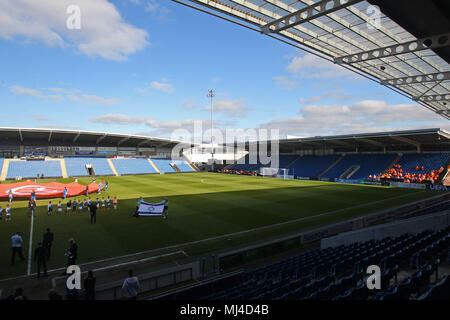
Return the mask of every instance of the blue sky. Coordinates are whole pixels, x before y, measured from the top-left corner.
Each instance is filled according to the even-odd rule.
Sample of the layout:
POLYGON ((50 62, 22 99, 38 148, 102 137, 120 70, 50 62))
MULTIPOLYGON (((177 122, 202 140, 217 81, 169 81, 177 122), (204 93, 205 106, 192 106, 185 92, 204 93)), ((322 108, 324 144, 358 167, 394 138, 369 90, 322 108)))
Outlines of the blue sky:
POLYGON ((200 120, 207 127, 210 115, 207 90, 213 88, 217 95, 214 100, 216 125, 222 129, 278 128, 281 135, 308 136, 433 127, 448 128, 448 122, 410 100, 368 80, 350 73, 340 67, 258 33, 194 10, 168 0, 79 0, 65 1, 2 0, 0 12, 0 126, 73 129, 170 137, 175 129, 192 129, 193 121, 200 120), (67 7, 72 3, 81 9, 81 29, 71 30, 66 27, 67 7))

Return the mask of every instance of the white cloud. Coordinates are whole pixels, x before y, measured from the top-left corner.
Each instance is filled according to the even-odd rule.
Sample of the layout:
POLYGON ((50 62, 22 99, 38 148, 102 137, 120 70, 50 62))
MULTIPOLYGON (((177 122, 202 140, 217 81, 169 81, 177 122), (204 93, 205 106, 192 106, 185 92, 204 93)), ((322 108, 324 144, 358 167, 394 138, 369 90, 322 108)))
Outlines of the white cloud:
POLYGON ((155 15, 159 19, 163 19, 167 18, 171 11, 165 7, 161 5, 161 1, 153 0, 149 0, 146 4, 145 8, 144 10, 149 13, 155 15))
POLYGON ((49 118, 41 116, 42 115, 30 115, 30 117, 39 122, 45 122, 49 120, 49 118))
MULTIPOLYGON (((240 99, 238 100, 219 99, 214 101, 213 102, 213 111, 216 112, 220 112, 232 117, 241 116, 242 116, 246 115, 249 110, 252 110, 247 106, 245 101, 240 99)), ((211 110, 211 109, 210 105, 209 105, 205 107, 205 110, 211 110)))
POLYGON ((338 65, 328 61, 324 59, 311 54, 307 54, 303 56, 299 56, 295 57, 291 60, 286 68, 286 71, 297 74, 304 78, 312 78, 319 79, 328 78, 349 77, 356 78, 354 73, 338 65))
POLYGON ((176 90, 175 89, 172 84, 165 82, 152 81, 151 84, 152 87, 157 90, 168 93, 172 93, 176 90))
POLYGON ((77 93, 81 93, 81 90, 77 89, 73 89, 57 88, 46 88, 46 90, 62 93, 67 94, 77 93))
POLYGON ((113 104, 118 102, 118 100, 114 98, 105 98, 100 96, 88 94, 74 95, 76 94, 68 94, 67 97, 72 100, 79 103, 92 104, 113 104))
POLYGON ((332 90, 328 90, 323 92, 322 94, 314 96, 311 96, 307 98, 300 98, 299 101, 302 104, 309 104, 318 103, 319 101, 328 100, 332 100, 335 102, 343 102, 359 98, 366 98, 370 95, 366 94, 353 94, 347 93, 346 94, 345 89, 336 89, 332 90))
MULTIPOLYGON (((187 130, 193 134, 198 134, 210 129, 210 119, 189 119, 178 121, 162 121, 149 117, 138 117, 119 114, 107 114, 90 119, 90 121, 94 123, 98 123, 110 125, 143 125, 153 129, 149 131, 142 131, 137 134, 150 135, 154 136, 171 134, 177 130, 182 129, 187 130)), ((226 126, 230 126, 233 122, 220 120, 214 122, 216 128, 220 128, 226 126)))
POLYGON ((182 103, 182 107, 187 110, 189 110, 198 109, 202 107, 200 105, 196 103, 196 99, 194 98, 189 97, 189 98, 184 99, 182 103))
POLYGON ((58 101, 63 99, 63 97, 59 95, 46 95, 44 94, 40 91, 36 89, 29 88, 18 86, 13 86, 9 89, 14 93, 20 95, 25 95, 32 96, 43 99, 49 99, 56 100, 58 101))
POLYGON ((260 125, 261 128, 270 128, 279 129, 281 134, 287 135, 314 136, 370 132, 394 130, 402 130, 433 127, 450 128, 450 123, 438 115, 430 111, 419 105, 413 104, 407 104, 389 105, 385 101, 375 100, 364 100, 348 105, 316 105, 306 106, 301 109, 298 117, 276 119, 260 125))
MULTIPOLYGON (((86 104, 113 104, 118 102, 118 100, 114 98, 105 98, 97 95, 89 94, 84 94, 81 90, 75 89, 53 88, 48 88, 44 90, 63 93, 69 99, 76 102, 86 104)), ((43 99, 50 99, 60 101, 64 99, 62 95, 51 95, 45 94, 41 91, 36 89, 28 88, 20 86, 13 86, 9 88, 15 94, 31 96, 43 99)))
POLYGON ((99 57, 109 60, 126 60, 128 56, 143 49, 150 44, 148 40, 148 33, 124 21, 115 6, 106 0, 78 0, 74 3, 79 6, 81 14, 81 29, 70 29, 66 27, 66 22, 70 15, 66 13, 67 7, 75 2, 71 0, 46 1, 24 0, 2 0, 0 15, 0 38, 11 40, 17 38, 41 42, 49 46, 74 47, 79 52, 91 57, 99 57))
POLYGON ((288 89, 288 90, 296 88, 298 85, 299 84, 298 81, 292 78, 285 76, 276 76, 274 77, 275 83, 276 85, 284 89, 288 89))

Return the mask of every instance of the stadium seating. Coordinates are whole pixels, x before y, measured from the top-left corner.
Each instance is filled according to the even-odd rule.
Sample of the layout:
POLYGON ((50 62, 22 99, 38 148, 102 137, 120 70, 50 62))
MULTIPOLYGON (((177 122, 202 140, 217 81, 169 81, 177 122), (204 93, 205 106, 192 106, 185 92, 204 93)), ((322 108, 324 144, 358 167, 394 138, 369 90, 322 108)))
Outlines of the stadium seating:
POLYGON ((295 176, 306 177, 318 177, 319 174, 325 170, 334 162, 339 158, 339 155, 330 155, 320 156, 308 155, 304 155, 297 160, 290 168, 290 174, 294 174, 295 176))
POLYGON ((397 156, 396 154, 350 154, 345 156, 333 167, 329 171, 324 174, 325 177, 330 178, 338 178, 353 166, 358 167, 359 165, 359 169, 349 178, 351 179, 365 179, 374 174, 378 175, 386 169, 394 160, 397 156))
POLYGON ((93 167, 96 175, 114 175, 114 174, 106 158, 82 157, 66 157, 65 159, 67 174, 72 177, 77 176, 89 176, 88 172, 86 168, 86 164, 91 164, 93 167))
MULTIPOLYGON (((277 165, 273 163, 265 164, 262 163, 258 157, 257 164, 253 163, 249 163, 249 161, 254 159, 249 159, 249 156, 245 156, 245 163, 240 164, 236 164, 230 168, 233 170, 258 170, 263 167, 274 167, 277 165)), ((277 167, 280 168, 287 168, 289 164, 299 157, 298 155, 280 155, 278 160, 278 164, 277 167)))
POLYGON ((153 166, 149 163, 147 159, 111 159, 112 162, 118 174, 122 175, 131 174, 144 174, 157 173, 153 166))
POLYGON ((169 163, 174 161, 170 159, 162 159, 152 158, 151 160, 162 173, 167 173, 176 172, 174 168, 170 165, 171 164, 169 163))
POLYGON ((450 281, 448 276, 439 281, 437 268, 441 261, 437 257, 447 254, 450 243, 450 226, 441 230, 433 232, 425 231, 415 235, 407 234, 359 243, 331 248, 317 249, 244 273, 237 284, 218 290, 197 296, 201 300, 276 300, 280 299, 295 300, 311 299, 322 300, 345 300, 352 299, 375 300, 414 299, 425 292, 422 299, 440 298, 447 293, 450 281), (374 264, 379 265, 382 271, 382 278, 381 290, 368 290, 365 282, 366 268, 374 264), (415 272, 399 283, 398 276, 400 271, 404 272, 412 267, 415 272), (430 289, 431 279, 437 280, 430 289), (420 258, 416 257, 421 251, 420 258), (415 264, 410 266, 412 260, 415 264))
POLYGON ((173 160, 174 164, 179 168, 181 172, 192 172, 194 171, 185 161, 181 160, 173 160))
POLYGON ((59 161, 39 161, 35 160, 33 161, 10 161, 7 175, 7 179, 13 179, 17 177, 30 178, 36 178, 39 173, 39 175, 44 174, 44 177, 62 177, 61 165, 59 161))
POLYGON ((437 170, 441 167, 445 167, 447 163, 450 159, 450 153, 424 153, 420 154, 404 154, 399 160, 396 164, 399 164, 405 173, 408 172, 415 172, 415 167, 424 167, 424 170, 420 173, 429 173, 433 170, 437 170))

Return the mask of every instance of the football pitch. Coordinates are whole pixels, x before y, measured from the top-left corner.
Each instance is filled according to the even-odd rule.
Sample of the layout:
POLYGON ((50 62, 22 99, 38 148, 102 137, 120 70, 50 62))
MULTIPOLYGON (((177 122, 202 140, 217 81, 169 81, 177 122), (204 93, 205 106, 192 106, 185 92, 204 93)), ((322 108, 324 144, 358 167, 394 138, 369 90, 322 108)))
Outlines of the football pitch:
MULTIPOLYGON (((62 216, 56 214, 56 203, 61 199, 51 199, 55 210, 52 216, 47 215, 48 200, 38 200, 38 206, 33 225, 32 249, 41 241, 46 228, 50 228, 55 236, 48 270, 65 267, 67 260, 64 254, 68 247, 68 239, 73 236, 79 245, 78 264, 161 248, 169 247, 173 253, 179 245, 188 256, 203 255, 260 241, 273 237, 330 224, 386 208, 436 195, 438 191, 417 190, 361 185, 353 185, 314 181, 288 180, 269 178, 211 173, 177 174, 107 177, 110 189, 100 195, 91 194, 91 199, 118 196, 118 209, 97 210, 97 224, 91 225, 89 212, 85 211, 67 215, 64 208, 62 216), (165 220, 160 217, 132 217, 137 201, 141 195, 147 202, 160 202, 162 197, 169 197, 169 219, 165 220)), ((27 201, 14 201, 12 208, 12 222, 6 222, 4 218, 0 222, 0 279, 26 275, 30 239, 31 221, 28 214, 27 201), (26 261, 19 261, 16 256, 16 264, 11 267, 11 235, 20 230, 24 241, 23 251, 26 261)), ((79 183, 86 184, 91 183, 91 178, 78 178, 79 183)), ((73 182, 73 179, 58 179, 59 182, 73 182)), ((36 273, 36 264, 32 263, 31 271, 36 273)), ((84 200, 84 195, 71 199, 84 200)), ((7 202, 3 201, 0 205, 4 208, 7 202)))

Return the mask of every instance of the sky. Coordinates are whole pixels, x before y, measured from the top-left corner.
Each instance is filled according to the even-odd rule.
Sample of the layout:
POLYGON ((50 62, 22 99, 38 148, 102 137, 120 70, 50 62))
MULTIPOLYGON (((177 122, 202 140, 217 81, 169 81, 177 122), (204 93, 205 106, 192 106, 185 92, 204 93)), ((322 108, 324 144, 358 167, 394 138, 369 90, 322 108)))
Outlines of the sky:
POLYGON ((0 0, 0 127, 51 128, 145 135, 164 138, 178 138, 177 129, 194 130, 194 123, 200 123, 205 131, 210 125, 210 99, 206 96, 209 89, 214 89, 216 94, 213 100, 214 126, 220 129, 277 129, 282 137, 293 136, 300 137, 440 127, 450 129, 448 121, 412 101, 382 86, 308 53, 256 32, 167 0, 0 0), (77 5, 80 20, 74 18, 75 10, 69 5, 77 5))

